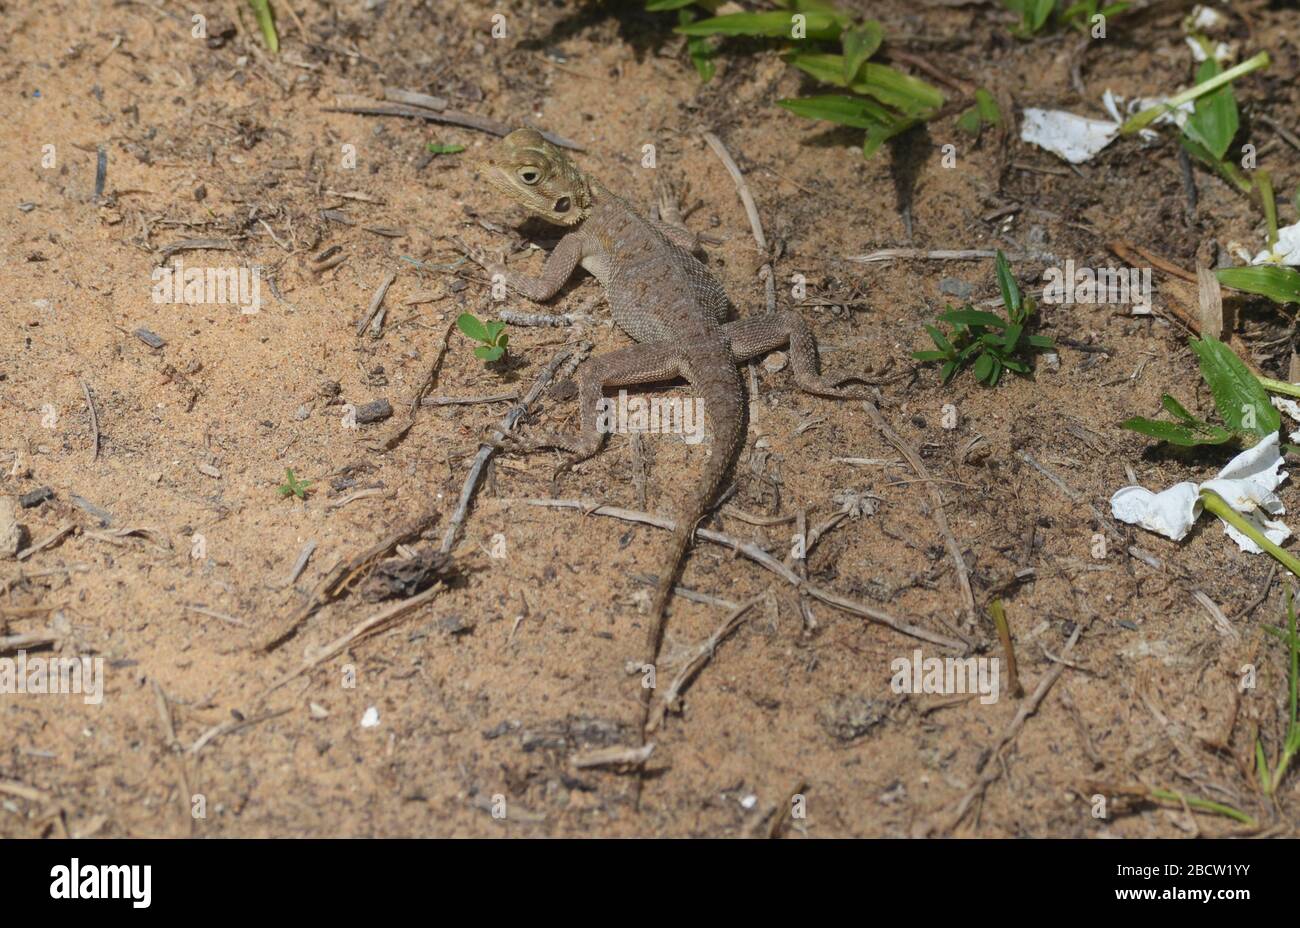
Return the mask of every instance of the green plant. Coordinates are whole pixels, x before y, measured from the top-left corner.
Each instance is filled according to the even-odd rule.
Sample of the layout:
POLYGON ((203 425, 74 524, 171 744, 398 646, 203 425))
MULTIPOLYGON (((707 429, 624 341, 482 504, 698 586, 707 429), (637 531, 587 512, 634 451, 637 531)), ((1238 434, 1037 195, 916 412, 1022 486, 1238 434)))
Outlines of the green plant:
POLYGON ((1036 34, 1045 27, 1056 5, 1056 0, 1002 0, 1002 4, 1010 11, 1020 16, 1020 21, 1017 26, 1012 29, 1013 34, 1020 38, 1029 38, 1036 34))
POLYGON ((1198 358, 1202 376, 1209 387, 1217 410, 1225 425, 1216 425, 1195 417, 1168 393, 1161 397, 1162 406, 1178 421, 1158 420, 1136 417, 1125 420, 1120 427, 1176 445, 1187 447, 1222 444, 1234 439, 1243 439, 1250 443, 1280 430, 1280 415, 1269 400, 1263 382, 1252 373, 1229 347, 1210 335, 1201 340, 1191 339, 1190 346, 1198 358))
MULTIPOLYGON (((1243 192, 1249 193, 1253 185, 1241 172, 1235 163, 1224 158, 1239 128, 1239 112, 1231 83, 1225 83, 1199 98, 1194 102, 1194 110, 1183 123, 1180 142, 1190 155, 1213 170, 1243 192)), ((1222 70, 1214 58, 1210 57, 1200 65, 1196 76, 1197 86, 1203 85, 1221 76, 1222 70)))
POLYGON ((457 318, 457 326, 463 334, 472 340, 484 343, 474 349, 474 355, 487 363, 499 360, 506 354, 509 337, 504 331, 506 324, 498 321, 484 323, 472 314, 464 313, 457 318))
MULTIPOLYGON (((944 96, 937 88, 886 65, 870 61, 885 40, 882 26, 874 20, 856 21, 824 0, 784 0, 779 10, 735 13, 696 19, 686 3, 675 0, 648 0, 646 10, 679 10, 680 21, 675 31, 688 37, 688 52, 705 81, 713 74, 712 48, 706 42, 712 37, 742 36, 783 40, 788 44, 785 60, 817 80, 847 92, 779 100, 778 104, 803 117, 866 130, 863 148, 864 158, 873 155, 883 142, 930 117, 943 106, 944 96)), ((697 3, 712 14, 718 3, 697 3)))
POLYGON ((999 249, 996 259, 996 271, 1006 319, 994 313, 978 310, 969 305, 959 310, 948 309, 936 321, 950 323, 954 329, 948 333, 933 324, 925 327, 937 349, 913 352, 912 358, 924 362, 944 362, 941 371, 943 382, 948 383, 963 368, 970 365, 977 380, 991 386, 998 384, 1004 369, 1025 376, 1032 370, 1024 356, 1031 350, 1050 350, 1054 348, 1052 340, 1046 336, 1026 334, 1037 308, 1033 297, 1021 293, 1004 254, 999 249))
POLYGON ((434 155, 451 154, 456 154, 465 151, 466 146, 457 144, 429 142, 427 146, 427 150, 434 155))
POLYGON ((1099 14, 1107 20, 1123 12, 1132 5, 1128 2, 1119 2, 1103 5, 1101 0, 1081 0, 1069 6, 1062 12, 1061 17, 1065 23, 1079 31, 1088 31, 1093 24, 1093 18, 1099 14))
POLYGON ((984 127, 998 125, 1001 121, 1001 116, 999 108, 995 99, 987 90, 980 88, 975 91, 975 104, 963 112, 958 119, 957 126, 964 131, 977 137, 984 127))
POLYGON ((1300 303, 1300 272, 1294 268, 1277 265, 1259 265, 1250 267, 1220 269, 1216 273, 1219 282, 1228 287, 1246 292, 1262 295, 1280 304, 1291 303, 1300 303))
POLYGON ((299 480, 291 469, 286 468, 286 482, 277 488, 278 495, 282 498, 292 496, 302 499, 306 499, 310 485, 310 482, 299 480))
POLYGON ((1300 670, 1300 638, 1297 634, 1297 618, 1291 589, 1287 586, 1284 596, 1289 627, 1288 631, 1264 625, 1264 630, 1287 642, 1289 658, 1288 677, 1289 688, 1288 713, 1288 724, 1277 762, 1270 773, 1262 741, 1256 736, 1256 770, 1265 793, 1270 796, 1274 795, 1292 760, 1300 750, 1300 670))
POLYGON ((279 47, 278 35, 270 5, 268 0, 247 0, 253 13, 268 48, 272 53, 278 53, 279 47))

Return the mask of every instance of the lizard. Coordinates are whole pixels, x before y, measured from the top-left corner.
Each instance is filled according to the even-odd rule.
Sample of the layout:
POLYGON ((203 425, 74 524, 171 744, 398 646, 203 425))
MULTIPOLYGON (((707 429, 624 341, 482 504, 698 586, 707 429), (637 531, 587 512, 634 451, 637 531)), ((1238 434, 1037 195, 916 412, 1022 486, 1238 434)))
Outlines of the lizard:
MULTIPOLYGON (((647 218, 589 174, 534 129, 517 129, 498 141, 477 167, 487 183, 533 214, 565 230, 536 277, 516 272, 456 238, 455 246, 492 277, 536 303, 552 299, 581 265, 602 284, 615 323, 638 344, 592 358, 577 372, 581 430, 576 434, 543 433, 531 442, 505 438, 499 445, 514 452, 553 447, 570 453, 560 469, 568 469, 598 453, 607 437, 599 427, 599 402, 605 389, 686 379, 701 398, 715 444, 700 480, 677 506, 671 538, 655 587, 641 668, 654 668, 661 646, 669 601, 697 526, 712 506, 747 433, 747 406, 738 364, 787 345, 794 384, 810 394, 840 399, 864 399, 867 393, 843 386, 851 381, 874 382, 863 377, 828 378, 820 374, 816 340, 806 321, 795 311, 781 311, 727 321, 731 304, 721 282, 694 254, 699 242, 666 201, 661 206, 661 220, 647 218)), ((642 687, 642 744, 650 714, 651 689, 642 687)))

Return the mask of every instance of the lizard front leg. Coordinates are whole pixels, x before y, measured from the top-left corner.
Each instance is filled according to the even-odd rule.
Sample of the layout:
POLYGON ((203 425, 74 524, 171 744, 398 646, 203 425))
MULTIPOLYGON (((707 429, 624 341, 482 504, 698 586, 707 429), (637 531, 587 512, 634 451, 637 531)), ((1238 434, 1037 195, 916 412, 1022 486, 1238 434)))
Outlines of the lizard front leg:
POLYGON ((506 285, 530 299, 539 302, 552 298, 572 276, 583 256, 584 245, 582 236, 574 231, 563 236, 546 258, 541 275, 535 277, 508 270, 504 264, 492 261, 479 249, 470 246, 458 239, 453 239, 454 244, 472 261, 479 265, 492 277, 501 276, 506 285))
POLYGON ((827 397, 845 399, 869 398, 865 391, 844 388, 844 384, 854 381, 872 383, 870 378, 855 376, 836 378, 825 377, 820 374, 816 340, 806 321, 798 313, 786 311, 741 319, 724 325, 723 330, 730 341, 732 352, 738 364, 757 356, 789 345, 791 369, 796 385, 806 392, 827 397))

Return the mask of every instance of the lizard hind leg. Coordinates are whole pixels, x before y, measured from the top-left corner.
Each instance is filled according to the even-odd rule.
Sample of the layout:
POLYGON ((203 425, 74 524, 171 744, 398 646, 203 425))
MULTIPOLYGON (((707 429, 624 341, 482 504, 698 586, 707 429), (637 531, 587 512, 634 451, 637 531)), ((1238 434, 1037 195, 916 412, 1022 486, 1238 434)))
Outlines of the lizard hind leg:
POLYGON ((815 337, 807 323, 798 313, 788 311, 743 318, 725 325, 723 329, 730 340, 732 351, 739 363, 776 349, 789 346, 790 366, 796 385, 805 392, 826 397, 844 399, 868 399, 870 395, 866 390, 846 388, 845 383, 872 383, 870 378, 858 376, 836 378, 821 375, 815 337))
POLYGON ((682 373, 676 346, 665 343, 648 343, 634 346, 592 358, 578 372, 580 419, 580 430, 576 433, 543 432, 531 440, 516 440, 498 443, 505 449, 519 453, 545 448, 556 448, 570 453, 559 469, 567 470, 592 457, 600 451, 608 434, 617 430, 618 422, 603 394, 606 388, 632 386, 674 379, 682 373))

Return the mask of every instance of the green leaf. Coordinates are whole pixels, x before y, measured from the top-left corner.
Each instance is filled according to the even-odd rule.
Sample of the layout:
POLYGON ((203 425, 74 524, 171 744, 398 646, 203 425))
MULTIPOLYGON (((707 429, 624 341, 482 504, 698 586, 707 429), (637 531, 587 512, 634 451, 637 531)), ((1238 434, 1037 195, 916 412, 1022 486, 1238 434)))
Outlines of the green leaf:
MULTIPOLYGON (((716 75, 716 64, 714 60, 714 51, 707 38, 698 36, 688 36, 686 46, 687 52, 702 82, 707 83, 716 75)), ((695 20, 695 13, 688 9, 679 9, 679 25, 687 25, 695 20)))
POLYGON ((427 144, 427 150, 431 153, 436 155, 445 154, 455 154, 465 151, 466 146, 457 144, 443 144, 431 142, 427 144))
POLYGON ((882 125, 893 118, 885 109, 872 101, 852 96, 828 94, 824 95, 778 100, 779 105, 801 116, 859 128, 868 128, 882 125))
POLYGON ((1014 324, 1007 327, 1003 343, 1005 350, 1009 353, 1014 352, 1023 331, 1023 326, 1019 324, 1014 324))
POLYGON ((950 357, 949 353, 944 351, 923 350, 912 352, 911 357, 916 360, 924 362, 931 362, 945 360, 950 357))
POLYGON ((1000 110, 994 97, 987 90, 980 88, 975 91, 976 106, 982 122, 989 125, 998 125, 1001 120, 1000 110))
POLYGON ((669 11, 683 8, 691 5, 695 0, 647 0, 645 8, 647 12, 658 12, 669 11))
POLYGON ((1185 447, 1192 447, 1203 444, 1223 444, 1233 437, 1230 431, 1214 426, 1207 426, 1208 431, 1197 431, 1186 425, 1138 417, 1134 417, 1121 422, 1121 428, 1134 431, 1173 444, 1185 447))
POLYGON ((1002 298, 1003 303, 1012 318, 1016 318, 1020 311, 1022 296, 1019 286, 1010 269, 1009 264, 1004 253, 998 248, 996 256, 996 274, 1002 298))
POLYGON ((1183 407, 1179 401, 1169 394, 1163 394, 1161 398, 1161 405, 1170 413, 1188 423, 1201 423, 1202 421, 1183 407))
POLYGON ((490 344, 499 344, 499 336, 505 328, 505 323, 496 321, 486 323, 485 328, 487 336, 485 340, 490 344))
POLYGON ((805 32, 808 39, 834 39, 840 36, 844 16, 826 11, 808 11, 795 14, 784 11, 771 11, 760 13, 738 13, 704 19, 677 27, 675 31, 680 34, 692 36, 724 35, 729 36, 754 36, 793 39, 794 15, 805 16, 805 32))
POLYGON ((1229 428, 1254 434, 1263 437, 1279 430, 1280 414, 1272 405, 1262 385, 1230 348, 1208 334, 1203 340, 1190 339, 1191 349, 1197 354, 1203 377, 1210 389, 1220 416, 1229 428), (1253 424, 1248 426, 1244 423, 1253 416, 1253 424))
POLYGON ((457 328, 468 337, 476 341, 491 343, 488 333, 482 322, 471 313, 462 313, 457 320, 457 328))
POLYGON ((959 366, 958 362, 954 361, 950 361, 941 368, 942 383, 946 384, 950 381, 957 371, 959 366))
POLYGON ((990 355, 986 353, 980 355, 976 361, 973 368, 973 373, 977 380, 983 381, 990 376, 994 368, 994 358, 990 355))
POLYGON ((253 12, 268 49, 273 53, 278 53, 279 47, 278 35, 268 0, 247 0, 253 12))
POLYGON ((941 330, 934 326, 927 324, 924 327, 937 347, 946 353, 950 354, 955 352, 955 348, 950 341, 941 330))
POLYGON ((930 113, 943 105, 945 97, 938 89, 925 82, 907 75, 889 66, 867 62, 860 67, 857 77, 851 80, 845 78, 845 56, 825 53, 793 51, 785 55, 787 62, 820 81, 870 96, 911 116, 918 116, 930 113))
MULTIPOLYGON (((1222 160, 1238 128, 1239 122, 1237 106, 1231 84, 1225 84, 1218 89, 1196 100, 1193 114, 1188 117, 1183 127, 1184 133, 1207 149, 1218 160, 1222 160)), ((1216 60, 1212 57, 1201 64, 1197 74, 1197 85, 1203 84, 1219 76, 1222 72, 1216 60)))
POLYGON ((917 123, 917 119, 901 119, 885 125, 868 126, 863 146, 863 158, 867 159, 874 155, 883 143, 907 130, 917 123))
POLYGON ((879 48, 883 41, 884 35, 882 25, 877 20, 869 20, 856 27, 844 31, 841 37, 843 56, 843 76, 846 83, 851 83, 856 77, 860 68, 879 48))
POLYGON ((473 349, 475 356, 485 361, 491 362, 499 359, 505 354, 505 349, 501 347, 492 347, 484 346, 473 349))
POLYGON ((949 311, 939 315, 938 319, 954 324, 1002 328, 1006 328, 1008 324, 1007 320, 994 313, 967 308, 967 309, 949 311))
POLYGON ((1261 265, 1253 267, 1220 269, 1216 273, 1219 281, 1224 285, 1234 289, 1265 296, 1277 303, 1300 303, 1300 272, 1293 268, 1276 265, 1261 265))
POLYGON ((957 121, 958 128, 971 135, 979 135, 982 126, 982 122, 978 108, 973 106, 963 112, 957 121))
POLYGON ((1027 38, 1035 34, 1043 28, 1055 6, 1056 0, 1002 0, 1003 4, 1007 9, 1020 15, 1021 20, 1014 32, 1018 37, 1027 38))
POLYGON ((1052 350, 1056 347, 1053 341, 1049 336, 1035 335, 1029 335, 1025 340, 1028 345, 1035 348, 1048 350, 1052 350))

